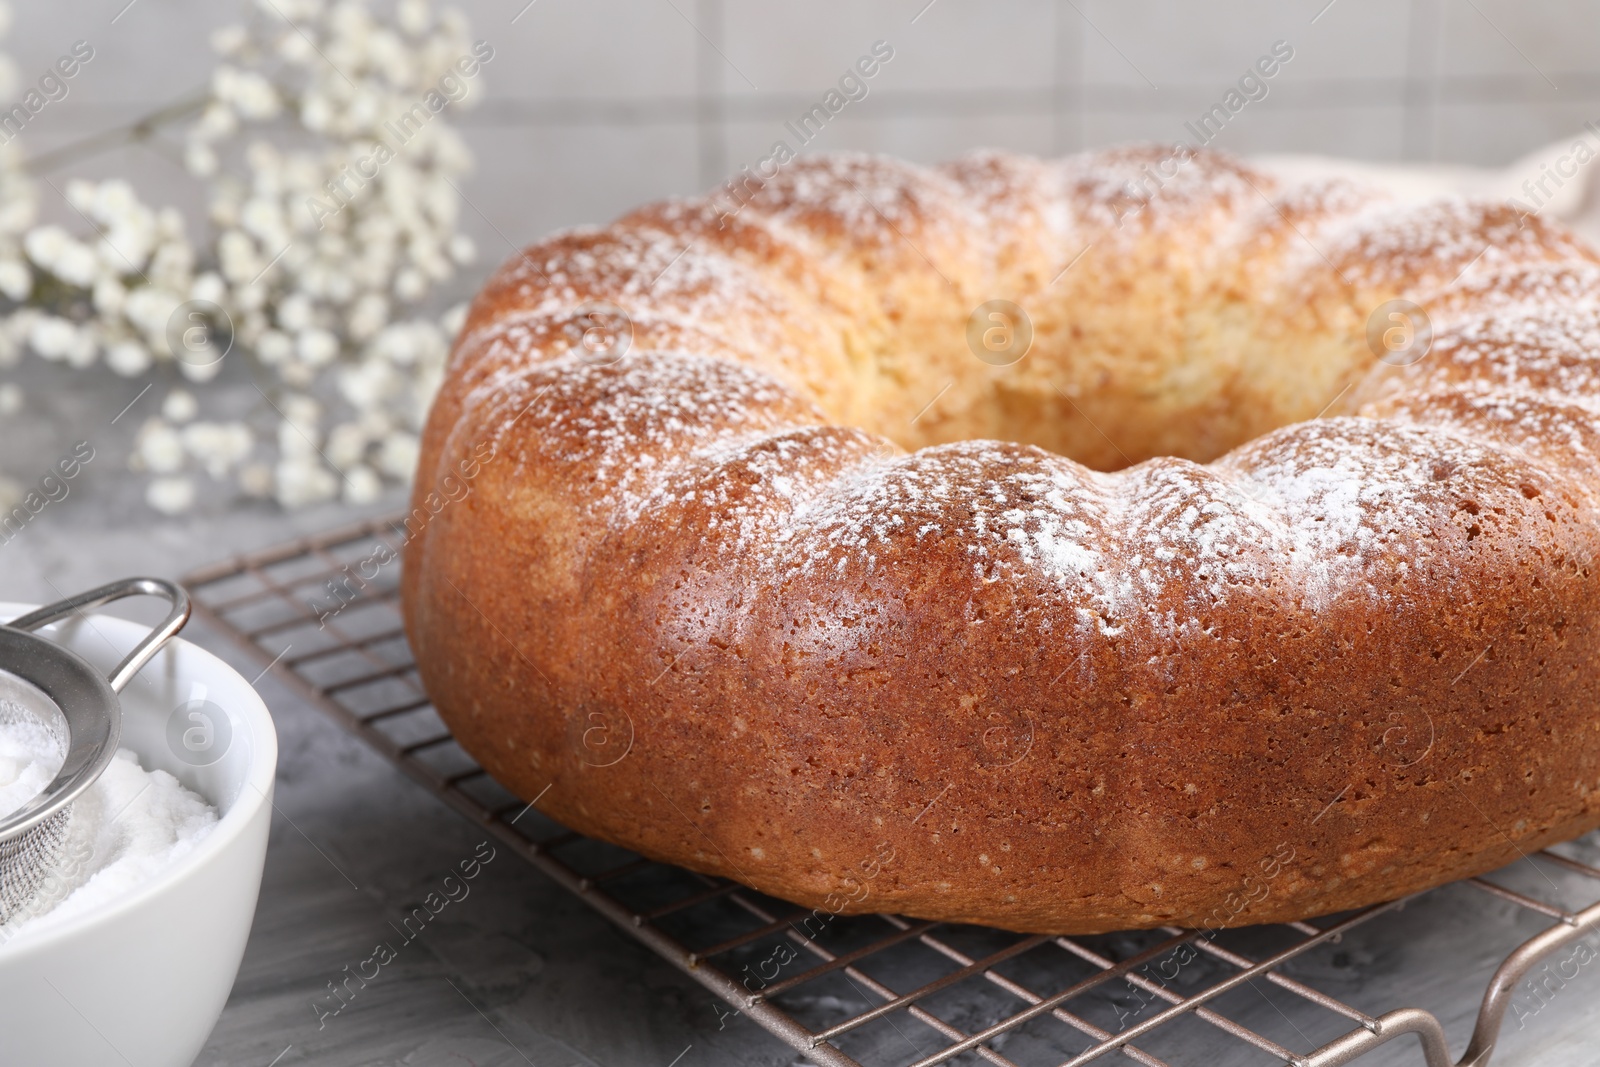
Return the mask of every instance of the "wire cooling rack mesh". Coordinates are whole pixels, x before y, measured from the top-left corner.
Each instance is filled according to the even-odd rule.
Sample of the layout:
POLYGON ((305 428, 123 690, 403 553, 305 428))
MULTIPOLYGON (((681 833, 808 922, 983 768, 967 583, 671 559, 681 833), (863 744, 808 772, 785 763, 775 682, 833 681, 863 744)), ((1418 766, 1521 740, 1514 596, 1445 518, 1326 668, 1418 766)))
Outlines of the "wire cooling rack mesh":
MULTIPOLYGON (((817 1064, 833 1067, 929 1067, 944 1063, 1072 1067, 1116 1054, 1150 1066, 1228 1063, 1334 1067, 1382 1053, 1388 1063, 1406 1037, 1404 1063, 1487 1065, 1507 1015, 1531 971, 1600 928, 1600 869, 1546 850, 1517 866, 1541 869, 1538 876, 1469 879, 1418 897, 1308 923, 1206 933, 1173 928, 1089 937, 1028 936, 895 916, 822 917, 731 883, 654 862, 566 830, 499 786, 456 744, 423 691, 400 622, 395 557, 406 536, 398 519, 364 523, 209 567, 186 578, 196 613, 261 659, 280 679, 439 797, 716 996, 719 1026, 738 1015, 752 1020, 817 1064), (1417 912, 1396 923, 1395 910, 1428 908, 1441 894, 1484 893, 1498 899, 1499 934, 1525 937, 1530 916, 1544 928, 1502 958, 1495 953, 1476 981, 1487 981, 1469 1045, 1456 1060, 1438 1015, 1420 1008, 1378 1004, 1359 1008, 1314 988, 1309 979, 1338 973, 1341 940, 1369 924, 1391 923, 1401 939, 1417 912), (1507 884, 1556 888, 1548 870, 1594 903, 1574 911, 1507 884)), ((1347 976, 1328 982, 1359 1002, 1361 985, 1347 976)))

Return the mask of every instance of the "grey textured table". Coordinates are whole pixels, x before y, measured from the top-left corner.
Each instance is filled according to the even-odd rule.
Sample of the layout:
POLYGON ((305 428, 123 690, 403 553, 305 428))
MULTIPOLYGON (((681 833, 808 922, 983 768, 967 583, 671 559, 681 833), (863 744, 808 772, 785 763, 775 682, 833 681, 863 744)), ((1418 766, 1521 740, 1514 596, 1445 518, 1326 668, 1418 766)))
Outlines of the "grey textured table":
MULTIPOLYGON (((742 1017, 721 1021, 709 995, 503 850, 473 885, 469 897, 443 914, 337 1016, 319 1020, 316 1004, 378 941, 482 839, 469 824, 266 676, 258 684, 277 722, 281 745, 276 815, 254 930, 232 998, 198 1063, 222 1067, 503 1065, 641 1067, 791 1064, 800 1059, 742 1017)), ((67 499, 51 505, 0 551, 0 599, 43 600, 130 572, 178 575, 205 562, 346 522, 360 514, 336 506, 288 515, 263 504, 207 495, 196 515, 167 521, 146 510, 123 464, 132 435, 172 383, 160 381, 114 424, 112 420, 146 383, 71 376, 35 362, 16 374, 30 396, 25 410, 0 428, 5 473, 26 484, 82 439, 97 453, 67 499)), ((1347 939, 1335 962, 1308 963, 1300 973, 1336 995, 1378 1008, 1414 1004, 1437 1012, 1459 1051, 1477 1006, 1485 968, 1539 926, 1463 889, 1455 903, 1391 916, 1347 939)), ((1590 966, 1520 1027, 1511 1019, 1498 1064, 1593 1064, 1600 1055, 1600 967, 1590 966)), ((258 668, 217 635, 197 626, 187 635, 254 677, 258 668)), ((1198 1037, 1219 1053, 1193 1062, 1258 1064, 1231 1045, 1198 1037)), ((1421 1063, 1413 1041, 1398 1042, 1372 1063, 1421 1063)), ((1304 1049, 1329 1038, 1336 1030, 1293 1043, 1304 1049)), ((396 508, 393 497, 371 511, 396 508)))

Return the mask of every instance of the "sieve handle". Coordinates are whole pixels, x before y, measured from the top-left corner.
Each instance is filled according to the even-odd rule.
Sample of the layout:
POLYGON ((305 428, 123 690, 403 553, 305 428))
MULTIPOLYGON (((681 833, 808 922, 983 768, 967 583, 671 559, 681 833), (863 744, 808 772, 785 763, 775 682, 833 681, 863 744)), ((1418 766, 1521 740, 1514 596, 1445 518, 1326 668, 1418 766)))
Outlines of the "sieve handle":
POLYGON ((172 604, 172 610, 113 670, 107 679, 112 689, 119 693, 138 672, 185 624, 190 616, 190 604, 186 592, 174 582, 153 578, 129 578, 110 583, 37 609, 4 624, 14 629, 31 631, 60 619, 110 602, 137 595, 161 596, 172 604))

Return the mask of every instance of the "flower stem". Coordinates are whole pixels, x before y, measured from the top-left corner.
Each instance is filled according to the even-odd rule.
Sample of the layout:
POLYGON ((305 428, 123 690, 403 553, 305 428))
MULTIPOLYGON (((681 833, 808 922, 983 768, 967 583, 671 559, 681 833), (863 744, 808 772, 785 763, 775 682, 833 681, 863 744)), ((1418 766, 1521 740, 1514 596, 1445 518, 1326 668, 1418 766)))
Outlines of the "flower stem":
POLYGON ((27 159, 23 169, 30 174, 42 174, 123 145, 147 140, 160 128, 198 113, 212 98, 208 90, 181 99, 148 114, 128 125, 96 133, 27 159))

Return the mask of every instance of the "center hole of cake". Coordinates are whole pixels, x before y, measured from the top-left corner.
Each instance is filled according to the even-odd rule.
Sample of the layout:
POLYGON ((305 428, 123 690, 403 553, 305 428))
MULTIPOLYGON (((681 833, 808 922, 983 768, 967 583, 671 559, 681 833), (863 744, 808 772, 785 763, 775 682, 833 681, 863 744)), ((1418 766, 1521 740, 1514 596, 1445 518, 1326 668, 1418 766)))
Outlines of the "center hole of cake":
POLYGON ((1322 414, 1373 361, 1353 330, 1268 336, 1244 307, 1208 301, 1203 315, 1186 310, 1176 301, 1131 307, 1065 307, 1043 300, 996 300, 979 303, 964 325, 953 323, 875 353, 862 369, 870 380, 858 394, 875 403, 857 421, 910 449, 970 439, 996 439, 1035 445, 1106 472, 1166 454, 1205 463, 1260 435, 1322 414))

